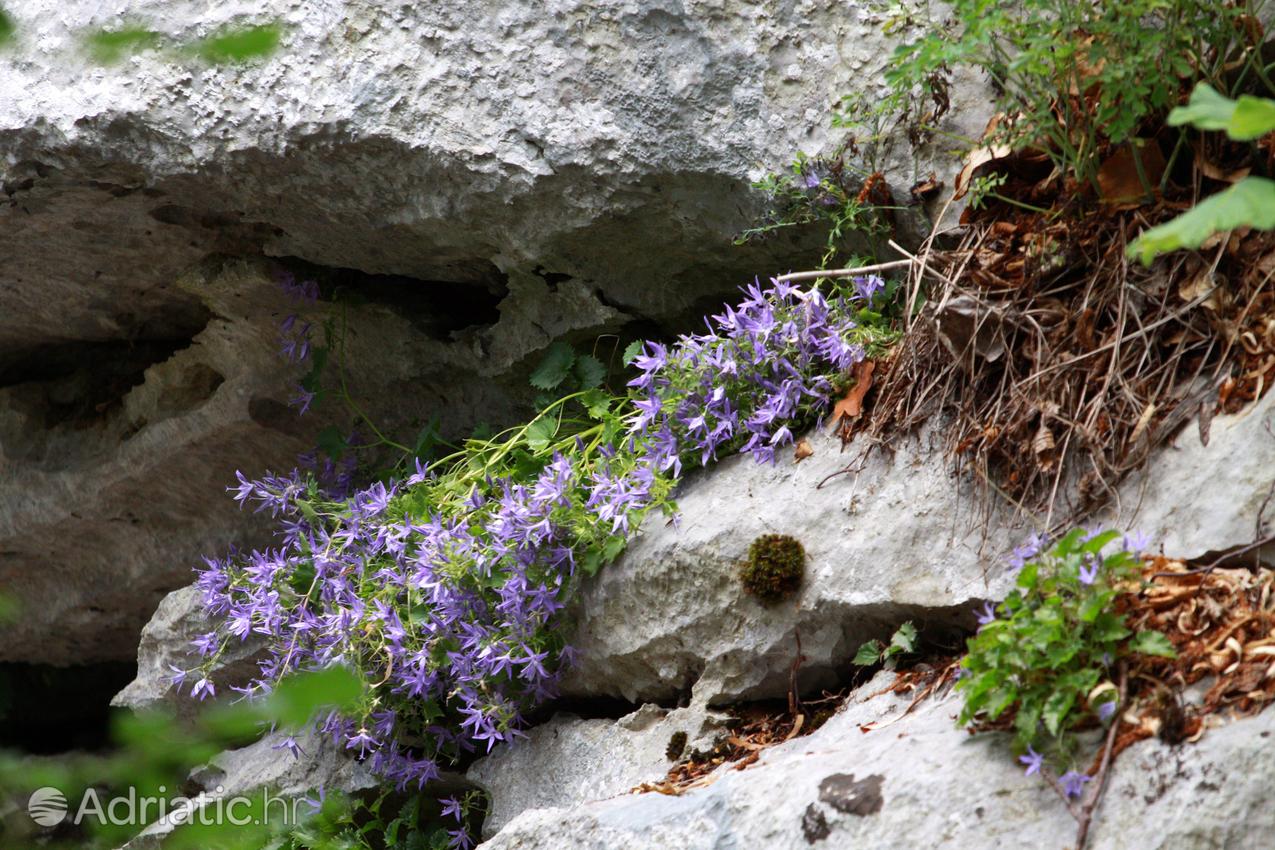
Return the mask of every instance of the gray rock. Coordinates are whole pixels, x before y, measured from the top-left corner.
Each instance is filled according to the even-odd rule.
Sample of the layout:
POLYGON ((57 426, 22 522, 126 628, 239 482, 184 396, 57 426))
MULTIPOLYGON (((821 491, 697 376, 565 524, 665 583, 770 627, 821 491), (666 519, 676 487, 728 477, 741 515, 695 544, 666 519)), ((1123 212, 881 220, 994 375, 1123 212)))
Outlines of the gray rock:
MULTIPOLYGON (((635 0, 397 4, 291 0, 215 6, 193 0, 129 0, 109 6, 87 0, 11 0, 4 7, 18 29, 0 64, 0 440, 0 585, 25 608, 25 620, 0 634, 0 660, 61 664, 130 658, 141 626, 165 593, 183 585, 201 555, 268 541, 261 518, 241 513, 220 493, 238 467, 251 474, 287 467, 327 421, 297 422, 284 408, 296 378, 274 359, 274 322, 290 308, 256 266, 215 271, 225 258, 283 257, 366 274, 392 274, 404 298, 428 295, 415 318, 375 302, 352 316, 351 386, 386 432, 410 434, 437 412, 454 434, 480 420, 500 424, 518 417, 532 355, 556 337, 590 338, 632 322, 680 327, 745 280, 809 262, 812 236, 784 235, 741 249, 731 239, 759 209, 749 181, 803 149, 813 154, 836 147, 826 119, 834 98, 877 82, 890 50, 878 12, 830 0, 645 2, 635 0), (141 26, 186 43, 226 24, 278 20, 286 30, 280 52, 256 64, 212 66, 174 50, 145 53, 107 67, 87 61, 83 39, 103 27, 141 26), (475 328, 447 328, 447 301, 461 314, 474 299, 492 304, 499 317, 476 317, 475 328)), ((986 113, 982 84, 966 79, 956 88, 946 130, 976 137, 986 113)), ((902 188, 931 167, 899 137, 891 152, 902 188)))
POLYGON ((723 732, 725 718, 693 707, 668 711, 650 703, 620 720, 584 719, 565 713, 556 714, 550 721, 529 730, 525 739, 499 748, 470 767, 466 777, 491 795, 492 807, 482 828, 489 837, 524 810, 573 805, 623 794, 645 782, 661 781, 676 761, 669 758, 670 741, 677 732, 685 734, 685 753, 697 748, 709 748, 723 732))
MULTIPOLYGON (((20 605, 20 620, 0 628, 0 660, 61 664, 132 658, 137 651, 137 634, 165 593, 189 583, 202 556, 269 543, 267 518, 239 508, 225 491, 239 469, 250 475, 291 470, 325 425, 350 422, 338 393, 303 418, 287 405, 307 367, 285 363, 278 351, 278 322, 293 311, 318 325, 332 313, 331 305, 300 306, 285 297, 262 263, 232 263, 180 276, 170 291, 190 298, 198 318, 183 341, 51 345, 44 363, 29 364, 11 384, 0 383, 0 589, 20 605)), ((534 352, 582 323, 616 329, 615 312, 578 284, 562 282, 553 293, 539 280, 513 285, 496 306, 492 322, 457 331, 437 331, 427 319, 400 305, 373 301, 348 310, 346 365, 351 392, 383 431, 408 439, 436 413, 448 433, 467 433, 479 421, 506 423, 531 405, 525 375, 535 364, 534 352)), ((40 316, 60 312, 66 290, 51 286, 40 316)), ((330 390, 337 384, 335 359, 324 377, 330 390)))
MULTIPOLYGON (((805 689, 830 684, 865 639, 887 637, 891 628, 910 618, 940 637, 946 628, 970 628, 978 601, 1001 598, 1012 580, 1004 558, 1031 528, 1022 519, 1003 509, 982 513, 968 483, 952 478, 933 425, 914 438, 858 461, 858 443, 842 454, 837 440, 811 434, 815 456, 796 464, 788 455, 771 467, 737 456, 689 477, 679 493, 680 526, 649 524, 617 563, 607 568, 583 593, 576 639, 581 661, 565 678, 569 694, 618 696, 630 700, 666 700, 693 687, 695 699, 715 704, 786 693, 800 635, 802 660, 798 684, 805 689), (751 541, 764 533, 790 534, 802 542, 808 555, 806 582, 792 601, 765 608, 743 592, 737 574, 751 541), (858 472, 819 483, 854 460, 858 472)), ((1209 446, 1200 446, 1194 422, 1126 485, 1112 519, 1116 527, 1143 530, 1172 557, 1192 557, 1247 544, 1255 538, 1257 512, 1275 485, 1275 394, 1270 394, 1253 411, 1214 418, 1209 446)), ((1275 497, 1266 515, 1267 533, 1275 516, 1275 497)))
MULTIPOLYGON (((860 690, 860 697, 813 734, 764 751, 757 764, 743 771, 720 768, 713 783, 675 797, 655 793, 625 796, 582 805, 525 811, 483 846, 492 850, 574 847, 584 850, 642 850, 673 847, 701 850, 764 846, 775 850, 846 847, 892 850, 901 846, 995 850, 1008 846, 1063 850, 1074 845, 1076 825, 1051 789, 1035 778, 1026 778, 1008 749, 1008 735, 990 734, 973 737, 953 725, 959 699, 953 695, 927 700, 905 715, 908 700, 886 695, 863 699, 888 681, 880 678, 860 690)), ((1260 740, 1275 730, 1275 711, 1210 730, 1198 744, 1170 748, 1153 739, 1130 746, 1115 762, 1107 793, 1090 834, 1090 850, 1243 850, 1264 846, 1275 823, 1275 811, 1265 803, 1275 770, 1260 740)))
MULTIPOLYGON (((189 697, 187 688, 180 692, 170 686, 174 668, 185 670, 194 665, 191 642, 196 636, 212 630, 215 625, 203 607, 201 595, 196 587, 190 586, 173 592, 164 597, 154 615, 142 630, 138 651, 138 676, 111 700, 112 706, 141 711, 163 706, 170 707, 178 717, 192 718, 206 703, 189 697)), ((244 641, 230 643, 220 658, 213 679, 219 698, 233 697, 230 686, 242 686, 260 673, 255 663, 264 656, 261 636, 251 635, 244 641)))
POLYGON ((579 664, 567 674, 564 689, 570 694, 619 696, 629 700, 666 700, 694 685, 695 700, 716 704, 786 694, 800 641, 799 685, 806 689, 833 683, 864 640, 889 637, 892 628, 911 618, 940 638, 944 630, 972 627, 977 600, 999 598, 1012 579, 1001 558, 1023 534, 1008 515, 993 515, 984 527, 968 489, 950 475, 936 433, 929 428, 920 436, 869 456, 859 472, 819 482, 856 460, 856 446, 843 453, 836 438, 811 433, 814 456, 796 464, 788 452, 772 467, 738 455, 689 477, 676 498, 682 512, 678 526, 650 522, 618 562, 606 568, 583 594, 574 644, 580 652, 579 664), (802 542, 807 554, 806 580, 794 599, 768 608, 744 593, 737 574, 753 539, 765 533, 789 534, 802 542))
MULTIPOLYGON (((1141 530, 1170 557, 1197 558, 1251 543, 1275 530, 1275 405, 1275 393, 1269 393, 1255 405, 1236 415, 1215 417, 1210 425, 1208 446, 1202 445, 1196 423, 1191 423, 1145 467, 1127 480, 1120 490, 1121 525, 1141 530), (1261 529, 1257 520, 1264 506, 1261 529)), ((1275 547, 1269 547, 1266 554, 1275 554, 1275 547)))
MULTIPOLYGON (((68 181, 77 201, 58 192, 31 205, 31 215, 109 225, 102 208, 138 209, 114 230, 135 237, 134 256, 180 242, 169 263, 179 265, 216 237, 238 249, 432 281, 477 282, 501 273, 531 275, 537 268, 587 281, 630 310, 654 318, 680 313, 702 296, 747 277, 769 271, 777 253, 793 257, 791 241, 740 252, 730 241, 758 208, 748 183, 765 169, 782 167, 799 148, 813 154, 835 148, 828 110, 844 94, 878 90, 893 43, 884 33, 885 16, 866 3, 697 0, 653 3, 630 0, 449 4, 312 3, 290 0, 212 8, 193 0, 134 0, 106 9, 96 3, 20 0, 7 4, 18 33, 0 77, 0 155, 16 168, 7 181, 18 204, 47 180, 68 181), (93 30, 132 22, 177 40, 198 39, 224 24, 269 20, 286 27, 281 50, 258 64, 212 67, 172 52, 145 53, 105 68, 86 63, 82 40, 93 30), (197 247, 176 236, 194 230, 197 247)), ((988 115, 985 90, 977 80, 958 80, 945 130, 977 139, 988 115)), ((933 154, 916 160, 900 132, 892 153, 901 191, 930 170, 933 154)), ((129 278, 140 271, 118 254, 112 271, 129 278)), ((77 240, 106 239, 109 230, 88 226, 77 240)), ((944 153, 939 169, 950 174, 954 161, 944 153)))

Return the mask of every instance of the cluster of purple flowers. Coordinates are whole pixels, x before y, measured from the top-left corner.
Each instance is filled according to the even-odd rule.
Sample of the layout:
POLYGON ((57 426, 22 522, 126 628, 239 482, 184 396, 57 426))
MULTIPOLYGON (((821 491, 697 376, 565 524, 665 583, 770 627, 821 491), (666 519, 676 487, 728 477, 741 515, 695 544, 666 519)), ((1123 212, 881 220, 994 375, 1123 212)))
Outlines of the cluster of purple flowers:
MULTIPOLYGON (((404 479, 353 489, 353 466, 308 458, 308 470, 253 480, 239 473, 234 499, 270 514, 277 526, 276 547, 207 560, 197 579, 205 605, 223 624, 194 642, 201 663, 173 677, 200 699, 214 694, 211 671, 228 644, 264 635, 270 650, 244 695, 260 695, 288 673, 343 663, 359 671, 371 686, 359 712, 322 718, 321 729, 397 786, 423 785, 459 755, 517 737, 526 710, 555 693, 555 676, 573 653, 562 638, 562 612, 577 584, 581 558, 604 549, 612 558, 650 510, 663 506, 686 457, 703 464, 736 447, 765 462, 794 437, 791 429, 826 410, 838 377, 865 356, 851 338, 857 305, 879 289, 879 280, 858 281, 855 295, 830 299, 780 283, 746 288, 744 302, 712 318, 707 334, 682 337, 672 347, 647 342, 630 395, 629 433, 615 443, 553 452, 534 473, 510 465, 422 468, 404 479)), ((285 356, 305 358, 309 331, 294 319, 285 323, 285 356)), ((312 300, 315 292, 293 283, 301 296, 312 300)))
POLYGON ((651 342, 634 362, 641 374, 628 384, 634 390, 632 426, 657 468, 680 474, 682 458, 692 457, 705 466, 722 452, 737 448, 761 461, 773 461, 778 448, 794 441, 793 424, 814 419, 827 410, 837 379, 865 357, 865 348, 851 340, 858 301, 879 289, 879 277, 856 284, 856 296, 826 298, 817 290, 802 291, 776 280, 765 290, 755 283, 745 288, 745 301, 711 318, 707 333, 683 336, 671 348, 651 342))
MULTIPOLYGON (((359 719, 330 714, 321 727, 380 774, 402 786, 436 778, 440 763, 479 746, 489 748, 516 735, 526 708, 554 694, 554 671, 569 653, 554 629, 576 564, 564 517, 581 500, 593 497, 568 458, 559 454, 529 483, 495 479, 451 512, 415 513, 416 496, 429 493, 432 480, 424 470, 401 483, 375 483, 342 502, 327 502, 312 478, 268 476, 253 482, 240 474, 235 499, 272 514, 280 529, 278 548, 208 562, 198 579, 205 606, 224 620, 223 634, 202 636, 194 649, 211 661, 227 642, 265 635, 272 651, 261 665, 261 676, 244 693, 260 694, 286 673, 339 663, 352 665, 377 685, 359 719)), ((196 696, 212 693, 207 683, 196 696)))

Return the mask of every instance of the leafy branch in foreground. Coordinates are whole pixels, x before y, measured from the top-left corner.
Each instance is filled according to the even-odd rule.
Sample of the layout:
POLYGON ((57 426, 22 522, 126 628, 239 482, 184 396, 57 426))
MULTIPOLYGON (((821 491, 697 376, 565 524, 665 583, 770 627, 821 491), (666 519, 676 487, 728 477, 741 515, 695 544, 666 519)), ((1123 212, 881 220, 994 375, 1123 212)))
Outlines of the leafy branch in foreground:
MULTIPOLYGON (((1212 235, 1242 227, 1270 230, 1275 229, 1275 181, 1265 177, 1248 176, 1223 191, 1204 199, 1188 211, 1169 221, 1145 231, 1128 248, 1128 255, 1148 264, 1158 255, 1176 250, 1198 248, 1212 235)), ((1275 100, 1245 95, 1236 100, 1225 97, 1206 84, 1202 83, 1195 88, 1187 105, 1176 108, 1169 115, 1168 124, 1175 126, 1190 125, 1205 131, 1223 131, 1234 141, 1252 141, 1275 130, 1275 100)))

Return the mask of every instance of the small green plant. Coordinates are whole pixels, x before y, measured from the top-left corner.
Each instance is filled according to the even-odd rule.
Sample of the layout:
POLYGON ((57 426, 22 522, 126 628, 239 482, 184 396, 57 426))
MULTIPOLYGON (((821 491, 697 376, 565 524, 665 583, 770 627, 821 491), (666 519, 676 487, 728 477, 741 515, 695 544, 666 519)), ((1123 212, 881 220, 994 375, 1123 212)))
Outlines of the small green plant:
POLYGON ((1153 631, 1131 632, 1117 603, 1120 593, 1136 587, 1139 560, 1124 547, 1104 556, 1103 552, 1121 537, 1115 530, 1096 533, 1076 528, 1045 551, 1027 551, 1014 591, 999 605, 986 607, 980 618, 980 631, 969 640, 958 688, 965 700, 958 722, 986 728, 1011 715, 1016 749, 1073 773, 1079 745, 1072 733, 1081 727, 1110 719, 1117 707, 1119 670, 1129 656, 1139 653, 1173 658, 1175 650, 1163 633, 1153 631))
POLYGON ((867 667, 882 663, 886 665, 887 669, 892 669, 900 656, 914 653, 917 649, 918 634, 914 625, 910 621, 904 623, 894 632, 888 645, 877 639, 870 640, 861 645, 852 661, 854 665, 867 667))
POLYGON ((767 534, 757 538, 750 546, 748 560, 741 571, 740 579, 745 591, 767 605, 779 602, 795 593, 803 581, 806 556, 802 544, 791 536, 779 534, 767 534))
POLYGON ((752 185, 767 197, 767 209, 760 223, 737 236, 736 243, 742 244, 766 237, 781 229, 821 223, 828 229, 820 268, 827 268, 848 250, 867 247, 870 253, 877 254, 879 244, 892 230, 892 213, 895 209, 889 191, 879 173, 857 164, 845 147, 832 157, 812 158, 798 152, 786 173, 772 173, 752 185))
MULTIPOLYGON (((1197 248, 1214 234, 1242 227, 1270 230, 1275 229, 1275 181, 1265 177, 1247 176, 1229 188, 1205 199, 1186 212, 1141 234, 1128 248, 1128 255, 1148 264, 1158 255, 1178 249, 1197 248)), ((1225 97, 1206 84, 1202 83, 1195 88, 1187 105, 1173 109, 1167 122, 1174 126, 1190 125, 1203 131, 1223 131, 1234 141, 1253 141, 1275 130, 1275 100, 1245 95, 1236 100, 1225 97)))
POLYGON ((1250 11, 1249 4, 1191 0, 952 0, 949 15, 924 15, 930 22, 920 38, 899 48, 886 75, 892 91, 873 108, 892 111, 930 91, 954 69, 969 66, 988 74, 997 92, 996 107, 1004 115, 988 144, 1041 148, 1050 154, 1059 170, 1097 189, 1098 155, 1105 144, 1121 144, 1135 138, 1144 120, 1169 107, 1184 80, 1207 78, 1218 72, 1232 45, 1246 33, 1240 19, 1250 11))

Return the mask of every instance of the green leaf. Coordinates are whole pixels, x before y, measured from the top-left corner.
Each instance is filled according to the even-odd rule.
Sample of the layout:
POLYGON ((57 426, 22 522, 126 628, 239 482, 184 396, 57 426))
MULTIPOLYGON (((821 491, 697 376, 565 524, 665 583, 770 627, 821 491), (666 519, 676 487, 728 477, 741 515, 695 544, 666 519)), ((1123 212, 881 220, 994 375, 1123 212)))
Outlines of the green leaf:
POLYGON ((1121 640, 1129 635, 1129 629, 1124 625, 1123 618, 1105 610, 1096 619, 1089 636, 1094 641, 1100 643, 1116 640, 1121 640))
POLYGON ((581 389, 591 389, 601 386, 606 377, 606 367, 595 357, 588 354, 577 357, 574 368, 574 372, 581 389))
POLYGON ((882 656, 882 645, 880 641, 874 639, 861 645, 853 658, 852 663, 858 666, 870 666, 874 665, 880 661, 882 656))
POLYGON ((603 563, 612 563, 624 551, 627 545, 627 540, 624 536, 620 535, 609 538, 603 547, 603 563))
POLYGON ((440 418, 436 413, 425 426, 419 432, 416 439, 413 452, 417 458, 425 459, 431 456, 441 438, 439 427, 440 423, 440 418))
POLYGON ((334 665, 318 671, 302 673, 286 678, 276 687, 267 704, 266 713, 282 725, 289 727, 297 727, 306 722, 321 708, 351 709, 359 702, 364 690, 364 683, 354 672, 342 666, 334 665))
POLYGON ((547 449, 557 432, 558 422, 554 416, 545 416, 533 422, 528 428, 525 435, 526 442, 533 452, 540 453, 547 449))
POLYGON ((541 362, 530 377, 530 382, 533 387, 547 391, 557 388, 568 376, 575 359, 575 353, 571 345, 563 341, 557 341, 550 346, 541 362))
POLYGON ((1104 609, 1110 600, 1109 593, 1094 593, 1085 598, 1081 605, 1078 614, 1081 621, 1085 623, 1092 623, 1104 609))
POLYGON ((193 47, 196 53, 208 61, 216 63, 237 63, 268 56, 278 48, 281 37, 281 28, 276 24, 262 25, 227 29, 219 34, 196 42, 193 47))
POLYGON ((602 420, 609 413, 612 397, 603 390, 594 388, 589 390, 582 395, 580 400, 590 417, 597 420, 602 420))
POLYGON ((1130 642, 1129 648, 1132 652, 1149 655, 1174 659, 1177 655, 1176 649, 1164 634, 1158 631, 1139 631, 1130 642))
POLYGON ((1229 188, 1206 199, 1190 210, 1169 221, 1144 232, 1127 249, 1128 256, 1137 258, 1148 265, 1156 256, 1173 250, 1197 248, 1213 234, 1241 227, 1250 227, 1261 230, 1275 229, 1275 180, 1257 177, 1247 177, 1229 188))
POLYGON ((891 639, 891 648, 896 650, 901 653, 911 653, 915 651, 917 642, 917 631, 914 625, 910 621, 904 623, 896 630, 891 639))
POLYGON ((1042 719, 1048 731, 1053 735, 1058 735, 1067 714, 1075 703, 1076 695, 1075 691, 1068 688, 1060 688, 1051 693, 1043 708, 1042 719))
POLYGON ((3 46, 13 40, 16 30, 16 26, 11 16, 2 8, 0 8, 0 46, 3 46))
POLYGON ((644 340, 634 340, 625 348, 622 354, 622 363, 627 366, 632 364, 643 352, 645 344, 644 340))
POLYGON ((584 554, 579 563, 585 575, 591 577, 597 574, 603 564, 602 551, 597 547, 590 547, 584 554))
POLYGON ((160 34, 137 27, 130 27, 117 30, 101 30, 90 34, 85 41, 95 61, 107 64, 115 63, 126 57, 158 46, 160 42, 160 34))
POLYGON ((1200 83, 1195 88, 1187 105, 1175 108, 1169 115, 1168 122, 1171 126, 1190 124, 1199 130, 1224 131, 1232 140, 1247 141, 1259 138, 1275 129, 1275 101, 1243 94, 1237 102, 1222 95, 1205 83, 1200 83))
POLYGON ((1121 536, 1119 531, 1109 530, 1093 536, 1077 549, 1080 553, 1095 554, 1099 552, 1110 543, 1121 536))

